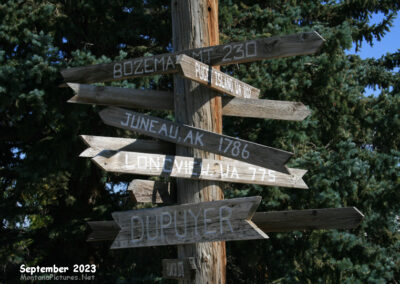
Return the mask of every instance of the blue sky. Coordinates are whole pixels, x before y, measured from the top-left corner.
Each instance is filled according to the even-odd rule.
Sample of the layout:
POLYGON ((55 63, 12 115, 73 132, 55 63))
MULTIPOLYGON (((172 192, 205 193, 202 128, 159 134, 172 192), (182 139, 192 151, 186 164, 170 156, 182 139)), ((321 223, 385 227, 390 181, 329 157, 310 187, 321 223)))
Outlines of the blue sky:
MULTIPOLYGON (((373 46, 371 46, 364 41, 361 47, 358 52, 355 52, 355 44, 352 49, 347 52, 349 54, 355 54, 359 55, 362 59, 369 58, 379 58, 389 52, 392 53, 397 51, 400 47, 400 14, 394 21, 392 27, 380 41, 375 40, 373 46)), ((372 16, 371 23, 380 23, 384 17, 383 13, 379 13, 372 16)), ((366 96, 371 94, 378 95, 380 92, 380 90, 375 90, 368 88, 366 90, 366 96)), ((398 68, 396 71, 399 72, 398 68)))

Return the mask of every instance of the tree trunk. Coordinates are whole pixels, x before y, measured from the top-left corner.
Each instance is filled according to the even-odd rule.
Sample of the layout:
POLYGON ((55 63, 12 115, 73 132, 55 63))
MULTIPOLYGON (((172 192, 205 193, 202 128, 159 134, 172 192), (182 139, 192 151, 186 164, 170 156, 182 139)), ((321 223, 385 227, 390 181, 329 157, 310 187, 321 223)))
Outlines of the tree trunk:
MULTIPOLYGON (((171 0, 172 16, 173 42, 174 51, 210 46, 219 44, 218 19, 218 0, 193 0, 187 1, 171 0)), ((198 84, 174 75, 174 87, 175 119, 179 122, 218 133, 222 133, 222 117, 221 98, 214 92, 198 84)), ((226 265, 226 257, 225 242, 209 242, 178 246, 178 258, 189 257, 195 257, 199 267, 192 280, 185 283, 197 283, 202 284, 225 283, 226 265)), ((218 182, 185 180, 186 179, 177 179, 177 193, 178 203, 195 203, 223 199, 223 193, 218 182)), ((205 158, 220 158, 214 154, 192 148, 177 146, 176 151, 177 155, 205 158)), ((208 60, 203 60, 205 64, 208 60)))

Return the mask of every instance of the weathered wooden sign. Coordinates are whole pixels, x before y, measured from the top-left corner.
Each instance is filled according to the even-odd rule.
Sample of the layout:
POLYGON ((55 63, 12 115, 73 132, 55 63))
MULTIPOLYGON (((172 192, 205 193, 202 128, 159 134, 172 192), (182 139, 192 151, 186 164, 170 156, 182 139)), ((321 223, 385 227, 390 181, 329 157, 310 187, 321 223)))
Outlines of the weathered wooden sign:
POLYGON ((249 85, 210 66, 194 59, 186 55, 178 55, 176 64, 179 66, 182 75, 186 78, 197 82, 209 88, 219 92, 227 94, 231 96, 245 98, 251 98, 258 99, 260 92, 260 90, 249 85))
POLYGON ((357 227, 365 216, 355 207, 348 207, 344 208, 337 208, 315 209, 283 211, 259 212, 253 218, 253 222, 255 223, 266 232, 279 232, 299 230, 330 229, 351 229, 357 227))
POLYGON ((121 228, 111 247, 112 249, 153 246, 185 244, 201 242, 241 240, 260 239, 265 239, 269 237, 262 231, 250 220, 254 214, 262 198, 257 196, 255 197, 249 197, 208 202, 178 205, 155 208, 116 212, 112 213, 112 217, 119 226, 121 228))
MULTIPOLYGON (((273 232, 282 232, 300 230, 338 229, 352 229, 357 227, 365 216, 355 207, 346 207, 344 208, 328 208, 318 209, 296 210, 284 211, 256 212, 251 220, 255 225, 266 233, 273 232)), ((93 232, 88 237, 87 241, 98 241, 113 240, 119 231, 119 228, 115 221, 93 221, 88 223, 93 232)))
POLYGON ((164 259, 162 260, 163 272, 163 278, 168 279, 191 279, 192 276, 194 271, 198 269, 197 266, 196 261, 194 257, 187 257, 189 258, 175 259, 164 259))
POLYGON ((239 160, 256 165, 263 166, 269 169, 289 174, 285 165, 293 154, 289 152, 228 136, 207 131, 186 125, 177 123, 131 111, 119 108, 111 107, 101 111, 100 116, 105 124, 133 131, 170 142, 203 150, 218 154, 237 160, 239 160))
POLYGON ((168 182, 145 180, 135 179, 129 184, 128 189, 130 193, 131 197, 134 202, 143 203, 151 203, 155 204, 157 203, 172 204, 176 203, 176 189, 170 186, 172 185, 168 182))
MULTIPOLYGON (((77 94, 67 102, 74 103, 119 106, 131 108, 137 108, 161 110, 174 110, 174 104, 173 93, 167 92, 148 90, 136 90, 129 88, 124 88, 96 86, 72 83, 67 84, 77 94)), ((295 121, 303 121, 310 113, 306 106, 300 102, 293 102, 272 100, 260 99, 248 99, 228 97, 222 97, 222 108, 224 116, 234 116, 258 118, 286 120, 295 121)))
POLYGON ((307 171, 299 169, 288 168, 289 174, 284 174, 267 168, 256 166, 252 164, 231 160, 222 160, 204 159, 188 157, 130 152, 121 151, 117 152, 104 151, 91 159, 100 167, 107 172, 137 174, 155 176, 168 176, 181 178, 230 182, 250 184, 254 184, 306 189, 308 188, 302 178, 307 171))
POLYGON ((97 155, 105 149, 113 151, 131 151, 149 153, 154 153, 175 154, 175 145, 167 142, 161 141, 138 139, 125 138, 111 137, 97 136, 87 135, 80 135, 80 137, 89 148, 88 148, 80 154, 80 157, 93 157, 97 155))
POLYGON ((308 32, 298 34, 283 36, 277 36, 215 46, 193 49, 175 53, 171 53, 125 60, 120 62, 108 63, 82 67, 76 67, 62 70, 61 73, 66 82, 90 83, 124 79, 147 75, 179 72, 176 63, 176 57, 181 54, 185 54, 200 61, 209 65, 223 65, 257 61, 259 60, 311 54, 315 53, 323 43, 324 39, 316 32, 308 32))

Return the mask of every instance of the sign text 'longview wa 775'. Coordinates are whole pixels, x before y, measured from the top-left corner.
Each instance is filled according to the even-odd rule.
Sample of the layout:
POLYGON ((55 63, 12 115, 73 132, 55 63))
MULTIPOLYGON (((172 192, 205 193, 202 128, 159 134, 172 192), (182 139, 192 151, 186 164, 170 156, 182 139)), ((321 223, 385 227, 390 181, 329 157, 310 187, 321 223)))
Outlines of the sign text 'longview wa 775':
POLYGON ((91 159, 106 172, 137 174, 142 175, 173 177, 193 179, 219 181, 261 185, 278 186, 293 188, 307 189, 308 188, 302 178, 307 171, 305 170, 288 168, 289 174, 286 174, 272 170, 243 162, 232 160, 217 160, 178 156, 119 151, 118 152, 104 150, 91 159))
POLYGON ((178 72, 178 67, 176 64, 176 57, 181 54, 185 54, 200 61, 209 65, 225 65, 291 56, 313 54, 320 48, 324 40, 316 31, 283 36, 277 36, 246 41, 194 49, 175 53, 171 53, 125 60, 120 62, 109 63, 80 67, 76 67, 62 70, 61 73, 66 82, 89 83, 110 81, 137 77, 139 76, 178 72))
POLYGON ((114 241, 111 247, 112 249, 153 246, 185 244, 203 242, 241 240, 260 239, 265 239, 269 237, 250 220, 254 214, 261 200, 260 196, 249 197, 207 202, 177 205, 173 206, 117 212, 112 213, 112 217, 121 229, 114 241))
MULTIPOLYGON (((173 93, 164 91, 154 90, 141 90, 129 88, 123 88, 103 86, 97 86, 73 83, 68 83, 68 86, 77 94, 69 100, 70 103, 92 104, 124 107, 129 108, 138 108, 154 110, 174 110, 174 102, 173 93)), ((283 120, 298 121, 304 120, 310 113, 306 106, 300 102, 280 101, 276 100, 258 99, 248 99, 222 96, 222 110, 224 116, 234 116, 283 120)))
POLYGON ((293 154, 289 152, 232 137, 225 135, 219 134, 182 124, 176 123, 166 120, 119 108, 110 107, 103 110, 99 113, 101 118, 105 124, 133 131, 170 142, 199 149, 222 155, 237 160, 264 167, 287 174, 289 173, 285 165, 293 154))

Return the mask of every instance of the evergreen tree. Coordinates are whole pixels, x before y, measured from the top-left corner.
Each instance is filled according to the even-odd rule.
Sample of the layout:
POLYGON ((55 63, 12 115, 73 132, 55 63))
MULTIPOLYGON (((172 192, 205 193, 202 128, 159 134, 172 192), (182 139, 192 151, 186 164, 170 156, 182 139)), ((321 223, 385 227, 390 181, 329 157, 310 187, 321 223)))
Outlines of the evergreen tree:
MULTIPOLYGON (((222 70, 260 89, 263 98, 302 102, 310 107, 312 115, 302 122, 293 122, 233 117, 224 117, 224 133, 296 153, 289 166, 310 170, 304 178, 310 190, 234 184, 227 185, 226 198, 260 195, 264 198, 258 211, 355 206, 366 216, 361 226, 352 230, 320 230, 269 234, 269 241, 228 242, 228 283, 396 283, 400 277, 400 229, 398 216, 400 212, 399 170, 400 154, 400 77, 398 72, 400 51, 375 59, 364 59, 345 53, 355 42, 359 47, 364 40, 369 44, 384 37, 399 9, 399 1, 252 1, 220 0, 220 37, 222 43, 316 30, 326 39, 324 46, 316 55, 292 57, 223 67, 222 70), (381 24, 370 25, 371 14, 380 12, 386 15, 381 24), (365 96, 365 87, 379 87, 380 95, 365 96)), ((58 87, 63 81, 58 72, 63 68, 87 65, 171 51, 170 1, 161 0, 133 1, 64 1, 48 0, 10 1, 0 3, 0 183, 1 197, 0 262, 2 272, 0 282, 8 283, 19 278, 19 265, 66 265, 94 263, 99 265, 96 274, 97 281, 128 283, 168 282, 161 279, 160 259, 177 257, 175 246, 110 251, 108 243, 87 243, 85 239, 88 231, 85 224, 90 220, 111 220, 111 212, 144 206, 132 203, 124 191, 115 193, 112 186, 133 179, 128 175, 116 176, 102 172, 90 160, 77 157, 85 147, 77 135, 84 134, 125 137, 133 137, 132 133, 105 126, 97 116, 101 107, 65 103, 72 95, 71 89, 58 87)), ((124 87, 171 90, 171 76, 154 76, 106 84, 124 87)), ((172 117, 174 113, 152 112, 157 116, 172 117)))

